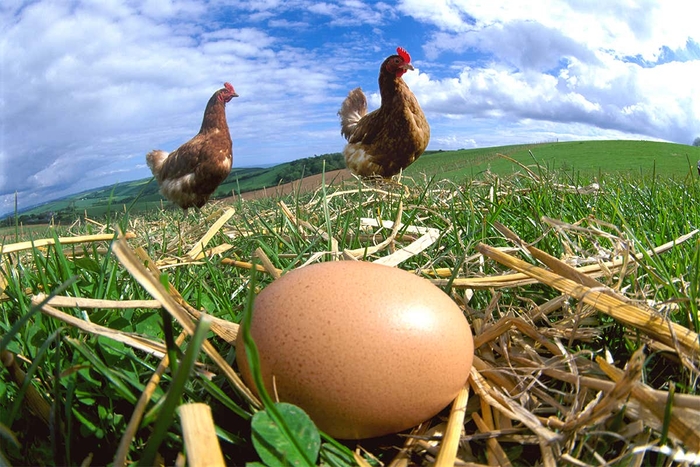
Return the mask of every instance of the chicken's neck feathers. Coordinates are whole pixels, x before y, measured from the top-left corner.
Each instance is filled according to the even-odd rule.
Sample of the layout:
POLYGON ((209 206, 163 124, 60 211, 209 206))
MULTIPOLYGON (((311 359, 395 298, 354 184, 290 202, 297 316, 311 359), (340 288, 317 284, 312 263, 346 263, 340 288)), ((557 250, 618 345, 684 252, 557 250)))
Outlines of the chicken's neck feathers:
POLYGON ((228 128, 225 110, 225 103, 218 99, 218 93, 215 93, 210 99, 206 107, 204 114, 201 128, 199 133, 201 134, 210 132, 214 130, 224 130, 228 133, 228 128))
MULTIPOLYGON (((396 100, 396 96, 399 95, 411 94, 410 90, 402 78, 388 72, 380 73, 379 80, 379 87, 381 99, 380 108, 389 107, 393 106, 396 100)), ((404 99, 399 99, 401 103, 404 99)))

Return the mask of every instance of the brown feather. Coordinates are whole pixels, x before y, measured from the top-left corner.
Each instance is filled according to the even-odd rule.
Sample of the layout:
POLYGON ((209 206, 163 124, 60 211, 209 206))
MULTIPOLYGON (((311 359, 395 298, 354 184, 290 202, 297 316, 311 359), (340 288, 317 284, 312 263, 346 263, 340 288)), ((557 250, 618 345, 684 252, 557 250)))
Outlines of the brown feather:
MULTIPOLYGON (((406 68, 398 70, 392 66, 400 56, 392 55, 383 62, 379 76, 379 85, 381 97, 381 106, 376 110, 356 118, 362 108, 361 104, 364 100, 366 113, 366 99, 360 88, 351 91, 343 103, 339 112, 341 119, 341 132, 348 142, 343 151, 348 169, 361 176, 377 175, 388 178, 409 166, 423 153, 430 139, 430 127, 417 100, 401 77, 406 68)), ((405 65, 411 70, 410 64, 405 65)))
POLYGON ((358 87, 350 92, 342 104, 340 111, 338 113, 341 118, 341 133, 347 140, 351 137, 358 123, 367 113, 367 101, 362 89, 358 87))
POLYGON ((191 207, 201 208, 208 200, 211 195, 230 173, 232 162, 232 143, 225 113, 225 104, 232 98, 238 96, 229 85, 213 94, 206 107, 200 131, 190 140, 169 154, 159 150, 150 151, 146 157, 148 165, 159 184, 161 193, 168 199, 184 209, 191 207))

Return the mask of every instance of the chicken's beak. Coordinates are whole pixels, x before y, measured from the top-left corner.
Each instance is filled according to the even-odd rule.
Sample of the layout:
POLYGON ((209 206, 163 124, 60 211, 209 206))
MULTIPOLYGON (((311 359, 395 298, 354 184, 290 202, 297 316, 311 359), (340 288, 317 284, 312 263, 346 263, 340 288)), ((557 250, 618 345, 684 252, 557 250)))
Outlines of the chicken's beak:
POLYGON ((409 63, 405 63, 400 67, 403 68, 405 70, 414 70, 414 67, 409 63))

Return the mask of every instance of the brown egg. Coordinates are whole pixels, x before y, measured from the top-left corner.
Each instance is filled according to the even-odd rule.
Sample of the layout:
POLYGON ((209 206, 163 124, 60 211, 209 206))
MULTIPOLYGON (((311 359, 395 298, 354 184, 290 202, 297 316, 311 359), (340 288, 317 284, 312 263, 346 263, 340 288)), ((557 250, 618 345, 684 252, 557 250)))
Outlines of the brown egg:
MULTIPOLYGON (((428 281, 406 271, 369 262, 338 261, 315 264, 291 271, 267 286, 255 300, 250 332, 259 350, 261 369, 267 391, 281 401, 292 403, 304 409, 320 429, 337 438, 354 439, 380 436, 408 429, 434 416, 449 404, 467 381, 474 353, 471 329, 461 310, 448 295, 428 281)), ((255 388, 245 354, 242 335, 239 331, 237 343, 237 361, 243 377, 250 388, 255 388)))

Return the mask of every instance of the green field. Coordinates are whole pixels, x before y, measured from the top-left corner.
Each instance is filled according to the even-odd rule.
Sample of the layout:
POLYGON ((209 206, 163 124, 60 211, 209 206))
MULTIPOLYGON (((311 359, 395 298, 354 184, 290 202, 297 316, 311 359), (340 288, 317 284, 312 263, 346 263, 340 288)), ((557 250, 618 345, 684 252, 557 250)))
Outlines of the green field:
MULTIPOLYGON (((565 172, 573 179, 589 180, 606 176, 606 174, 644 176, 655 174, 666 177, 683 177, 695 172, 696 161, 700 159, 700 147, 660 142, 616 141, 586 141, 519 145, 452 151, 429 151, 405 171, 405 176, 449 179, 459 183, 487 171, 505 176, 524 169, 499 155, 505 155, 536 171, 543 168, 565 172)), ((151 178, 127 182, 88 191, 43 204, 20 213, 21 223, 49 223, 52 213, 55 221, 67 222, 87 212, 88 217, 97 219, 119 211, 143 212, 170 205, 159 193, 156 182, 151 178)), ((311 166, 309 161, 321 159, 331 160, 330 170, 343 165, 339 154, 331 154, 285 163, 269 168, 236 168, 214 193, 212 200, 236 194, 275 186, 283 175, 292 174, 293 178, 285 177, 284 181, 296 180, 300 174, 319 173, 318 163, 313 171, 308 167, 304 173, 297 167, 311 166)))
MULTIPOLYGON (((131 212, 144 212, 169 206, 167 200, 159 194, 156 182, 152 177, 113 185, 83 192, 45 203, 22 211, 19 217, 20 223, 72 222, 72 220, 84 215, 94 219, 104 218, 108 213, 124 212, 127 208, 131 212)), ((321 173, 324 161, 329 170, 343 167, 344 163, 340 154, 325 154, 280 164, 270 168, 234 168, 226 179, 213 194, 212 199, 224 198, 236 194, 273 186, 279 183, 296 180, 303 174, 321 173)), ((15 219, 6 219, 5 225, 13 223, 15 219)))
MULTIPOLYGON (((200 402, 211 408, 217 443, 209 452, 220 452, 226 465, 315 465, 324 467, 430 465, 441 455, 445 465, 651 465, 684 465, 672 456, 700 451, 700 338, 700 181, 695 168, 700 148, 662 143, 604 141, 544 144, 428 153, 406 171, 402 184, 351 179, 317 191, 250 200, 214 201, 198 212, 163 209, 154 183, 142 180, 80 194, 50 208, 71 210, 75 221, 32 226, 16 223, 0 229, 0 359, 5 367, 0 383, 0 464, 5 465, 184 465, 188 439, 201 440, 181 422, 180 406, 200 402), (296 407, 275 403, 274 390, 255 401, 236 379, 235 342, 223 329, 239 331, 258 295, 276 276, 317 261, 352 260, 387 262, 430 281, 455 302, 472 328, 476 356, 463 406, 452 412, 448 406, 415 430, 368 440, 336 440, 326 435, 296 407), (113 243, 116 231, 126 232, 129 237, 113 243), (93 212, 111 213, 94 223, 93 212), (216 327, 199 313, 220 319, 216 327), (86 209, 90 220, 78 217, 86 209)), ((255 186, 299 169, 292 166, 234 171, 239 186, 255 186)), ((348 296, 364 297, 361 277, 333 286, 339 301, 348 296)), ((410 342, 405 366, 422 375, 442 362, 416 360, 410 342)), ((357 341, 386 339, 349 317, 357 341)), ((366 372, 403 380, 392 371, 366 368, 366 372)), ((385 386, 374 384, 362 386, 360 398, 385 386)), ((330 335, 317 339, 329 350, 338 342, 330 335)), ((339 363, 335 380, 353 382, 339 363)), ((387 284, 399 308, 408 300, 387 284)), ((253 355, 250 367, 261 374, 260 364, 253 355)))
POLYGON ((615 141, 591 141, 547 143, 440 152, 424 155, 406 171, 407 175, 424 173, 430 176, 438 174, 442 177, 456 181, 473 177, 487 170, 501 175, 523 170, 506 159, 498 156, 504 154, 515 160, 536 170, 539 166, 568 173, 575 178, 581 176, 586 179, 607 174, 650 175, 654 173, 664 176, 677 177, 685 177, 691 172, 696 173, 696 164, 700 157, 700 147, 658 142, 613 140, 615 141))

